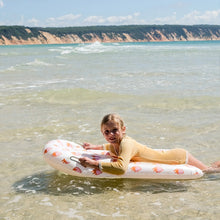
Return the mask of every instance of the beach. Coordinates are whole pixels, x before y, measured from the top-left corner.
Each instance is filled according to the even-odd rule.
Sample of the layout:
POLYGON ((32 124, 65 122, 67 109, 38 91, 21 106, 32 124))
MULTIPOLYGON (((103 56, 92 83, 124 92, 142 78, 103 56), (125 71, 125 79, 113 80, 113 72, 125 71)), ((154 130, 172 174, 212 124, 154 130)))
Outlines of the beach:
POLYGON ((79 178, 62 174, 52 168, 44 161, 42 149, 45 144, 54 139, 64 139, 76 142, 89 142, 99 144, 106 143, 100 131, 100 121, 105 114, 115 112, 121 115, 126 124, 128 135, 152 148, 164 148, 169 149, 179 147, 184 148, 206 164, 219 160, 220 122, 220 41, 193 42, 156 42, 134 43, 105 43, 54 45, 30 45, 0 46, 0 143, 1 147, 0 162, 1 176, 0 203, 0 219, 135 219, 218 219, 220 215, 220 181, 220 174, 209 174, 197 180, 179 181, 114 180, 79 178))

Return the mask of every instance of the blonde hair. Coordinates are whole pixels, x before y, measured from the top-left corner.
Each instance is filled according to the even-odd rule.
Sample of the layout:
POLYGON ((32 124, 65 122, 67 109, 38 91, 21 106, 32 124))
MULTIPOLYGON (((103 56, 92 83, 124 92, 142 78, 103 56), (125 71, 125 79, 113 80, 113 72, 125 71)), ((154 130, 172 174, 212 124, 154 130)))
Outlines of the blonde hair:
POLYGON ((121 117, 117 114, 113 113, 114 114, 108 114, 104 116, 101 122, 101 128, 102 130, 102 126, 111 121, 111 122, 115 122, 116 124, 120 126, 121 130, 124 126, 124 122, 121 117))

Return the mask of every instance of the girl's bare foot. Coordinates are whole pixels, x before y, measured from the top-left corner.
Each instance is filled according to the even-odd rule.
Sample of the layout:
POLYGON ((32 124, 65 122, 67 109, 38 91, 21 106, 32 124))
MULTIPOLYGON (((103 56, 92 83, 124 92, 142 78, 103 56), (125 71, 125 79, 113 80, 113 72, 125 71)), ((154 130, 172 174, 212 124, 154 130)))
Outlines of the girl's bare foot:
POLYGON ((214 162, 211 166, 206 169, 203 170, 204 173, 220 173, 220 161, 215 161, 217 162, 214 162))
POLYGON ((218 161, 214 162, 211 166, 211 167, 216 168, 220 167, 220 161, 218 161))

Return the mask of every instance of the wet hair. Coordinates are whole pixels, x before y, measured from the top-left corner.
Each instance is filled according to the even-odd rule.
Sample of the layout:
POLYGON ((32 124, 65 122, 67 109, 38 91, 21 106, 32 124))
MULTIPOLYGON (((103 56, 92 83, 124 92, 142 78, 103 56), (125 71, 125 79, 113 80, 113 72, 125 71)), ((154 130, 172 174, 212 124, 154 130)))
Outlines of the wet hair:
POLYGON ((115 122, 116 124, 120 126, 120 128, 123 128, 124 127, 124 123, 121 117, 117 114, 113 113, 114 114, 108 114, 104 116, 101 122, 101 128, 102 130, 102 126, 107 123, 111 121, 111 122, 115 122))

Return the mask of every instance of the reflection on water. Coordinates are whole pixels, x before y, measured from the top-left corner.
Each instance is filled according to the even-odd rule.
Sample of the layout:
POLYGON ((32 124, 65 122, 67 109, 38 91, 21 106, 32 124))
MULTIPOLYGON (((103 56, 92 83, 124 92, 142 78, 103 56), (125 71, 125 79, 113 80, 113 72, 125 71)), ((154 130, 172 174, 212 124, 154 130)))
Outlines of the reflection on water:
POLYGON ((31 176, 24 177, 24 178, 14 183, 13 187, 17 193, 41 193, 57 195, 65 194, 66 193, 80 196, 86 194, 86 195, 101 194, 105 193, 107 191, 118 191, 144 193, 153 194, 170 192, 168 193, 177 192, 182 192, 187 191, 188 186, 187 181, 161 181, 157 180, 151 181, 147 180, 121 179, 101 179, 83 178, 75 177, 67 175, 55 171, 53 172, 48 172, 35 174, 31 176))

